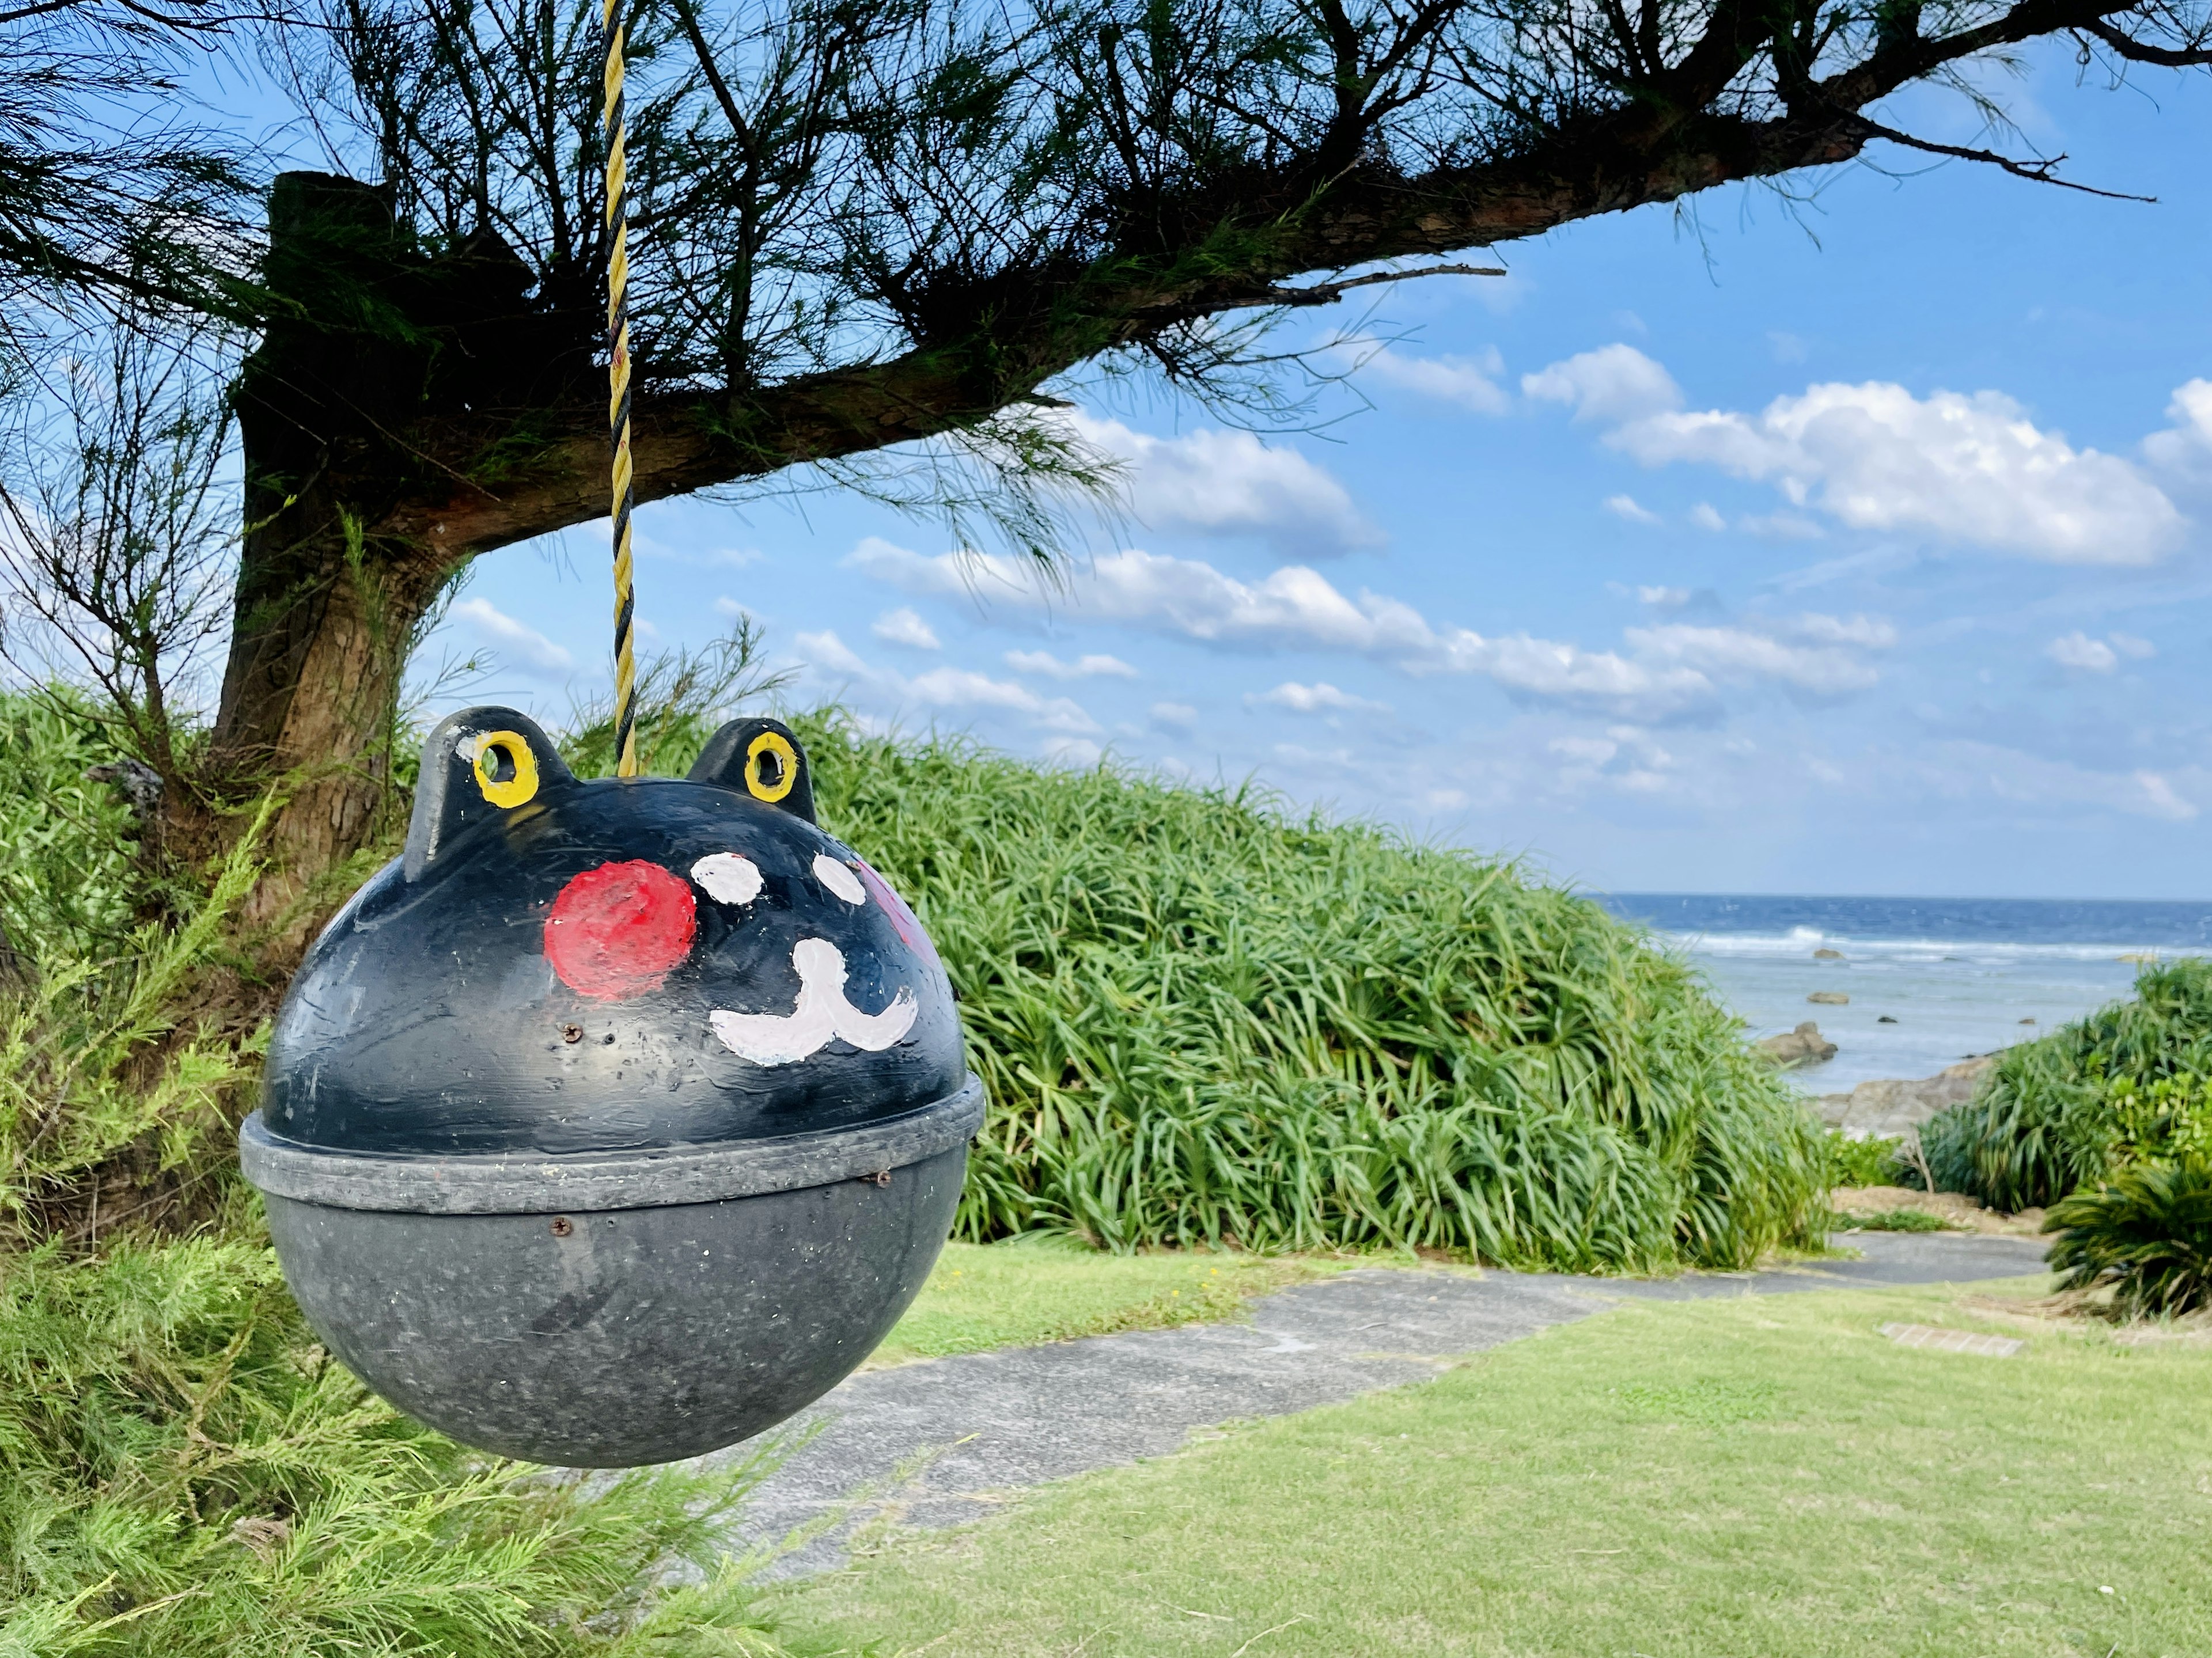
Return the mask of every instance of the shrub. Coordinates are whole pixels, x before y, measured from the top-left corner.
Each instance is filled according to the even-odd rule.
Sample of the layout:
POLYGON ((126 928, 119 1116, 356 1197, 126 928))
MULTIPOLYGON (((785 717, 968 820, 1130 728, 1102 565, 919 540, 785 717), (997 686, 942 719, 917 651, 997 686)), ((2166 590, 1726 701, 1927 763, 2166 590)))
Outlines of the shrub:
POLYGON ((1056 1226, 1115 1248, 1228 1240, 1262 1249, 1385 1244, 1459 1248, 1494 1262, 1574 1269, 1744 1265, 1776 1244, 1811 1241, 1827 1173, 1816 1126, 1691 972, 1585 900, 1531 883, 1515 865, 1410 844, 1384 829, 1292 817, 1259 790, 1177 787, 1110 768, 1046 771, 954 741, 867 740, 833 715, 803 720, 823 823, 878 863, 925 917, 960 991, 974 1064, 990 1088, 990 1116, 972 1161, 958 1227, 976 1240, 1056 1226))
POLYGON ((2114 1004, 2036 1041, 2005 1050, 1974 1100, 1940 1113, 1922 1129, 1922 1146, 1939 1188, 1966 1193, 2008 1212, 2049 1204, 2124 1164, 2212 1151, 2212 961, 2187 959, 2147 968, 2137 977, 2135 999, 2114 1004))
POLYGON ((1850 1226, 1862 1230, 1911 1233, 1927 1233, 1957 1230, 1941 1215, 1917 1209, 1899 1208, 1869 1213, 1850 1213, 1841 1218, 1850 1226))
POLYGON ((1902 1137, 1852 1139, 1832 1128, 1827 1131, 1823 1145, 1830 1187, 1860 1187, 1895 1184, 1904 1174, 1902 1137))
POLYGON ((2132 1316, 2175 1316, 2212 1304, 2212 1165, 2193 1158, 2176 1163, 2141 1163, 2121 1169, 2107 1182, 2077 1191, 2051 1208, 2045 1230, 2058 1234, 2048 1256, 2065 1290, 2111 1289, 2116 1310, 2132 1316))

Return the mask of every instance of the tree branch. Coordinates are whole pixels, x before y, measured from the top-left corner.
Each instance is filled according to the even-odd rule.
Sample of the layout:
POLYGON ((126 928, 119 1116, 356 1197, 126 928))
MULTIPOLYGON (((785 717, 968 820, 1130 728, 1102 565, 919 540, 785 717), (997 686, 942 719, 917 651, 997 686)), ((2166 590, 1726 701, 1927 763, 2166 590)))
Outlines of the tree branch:
POLYGON ((1443 275, 1503 277, 1510 274, 1505 268, 1446 264, 1409 270, 1374 273, 1354 278, 1294 288, 1273 286, 1255 295, 1220 305, 1218 310, 1256 308, 1275 306, 1291 307, 1322 306, 1338 301, 1346 292, 1370 286, 1443 275))
POLYGON ((1857 118, 1868 136, 1921 152, 1993 166, 2014 177, 2108 199, 2154 204, 2157 197, 2105 190, 2057 177, 2054 170, 2069 158, 2063 153, 2053 157, 2021 161, 1994 151, 1950 145, 1921 139, 1862 117, 1857 118))
POLYGON ((2164 67, 2179 68, 2212 65, 2212 48, 2201 46, 2177 49, 2160 47, 2136 40, 2100 17, 2079 25, 2079 32, 2092 35, 2125 60, 2164 67))

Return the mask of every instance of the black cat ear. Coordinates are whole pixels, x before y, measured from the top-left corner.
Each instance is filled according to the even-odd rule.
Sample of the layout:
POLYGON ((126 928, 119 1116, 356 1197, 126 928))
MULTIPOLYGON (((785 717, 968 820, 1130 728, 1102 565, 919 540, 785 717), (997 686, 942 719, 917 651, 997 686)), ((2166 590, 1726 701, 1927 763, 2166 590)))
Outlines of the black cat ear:
POLYGON ((526 715, 506 707, 486 706, 464 709, 446 718, 433 731, 424 744, 404 854, 405 878, 414 881, 463 831, 538 799, 548 788, 574 782, 573 775, 543 730, 526 715))
POLYGON ((687 775, 690 780, 717 784, 795 815, 811 824, 816 822, 810 769, 803 747, 787 726, 771 719, 752 718, 729 721, 713 735, 687 775))

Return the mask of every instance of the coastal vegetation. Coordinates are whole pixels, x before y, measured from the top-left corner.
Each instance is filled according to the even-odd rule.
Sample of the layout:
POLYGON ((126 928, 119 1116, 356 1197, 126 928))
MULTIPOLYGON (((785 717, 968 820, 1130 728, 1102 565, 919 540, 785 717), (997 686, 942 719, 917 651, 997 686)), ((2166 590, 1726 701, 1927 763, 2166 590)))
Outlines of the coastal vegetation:
POLYGON ((2212 1166, 2195 1160, 2137 1163, 2119 1168, 2107 1181, 2076 1190, 2051 1210, 2047 1224, 2059 1234, 2049 1256, 2063 1291, 2110 1291, 2113 1310, 2125 1317, 2168 1317, 2191 1313, 2212 1303, 2212 1166))
POLYGON ((2133 999, 2113 1003, 2041 1038, 2006 1048, 1975 1098, 1935 1115, 1922 1131, 1922 1145, 1936 1184, 2010 1212, 2048 1204, 2133 1163, 2203 1159, 2212 1154, 2212 961, 2191 958, 2148 965, 2138 975, 2133 999))
POLYGON ((1830 1186, 1852 1187, 1881 1186, 1896 1181, 1905 1165, 1903 1137, 1848 1136, 1838 1129, 1827 1129, 1824 1141, 1830 1186))
POLYGON ((923 914, 952 974, 991 1114, 972 1158, 958 1232, 978 1240, 1053 1228, 1109 1248, 1227 1242, 1257 1250, 1419 1246, 1506 1265, 1583 1271, 1746 1266, 1776 1247, 1814 1245, 1827 1181, 1820 1134, 1785 1084, 1747 1051, 1737 1023, 1690 971, 1585 899, 1536 883, 1512 865, 1407 842, 1386 829, 1295 816, 1256 788, 1188 788, 1109 768, 1043 770, 951 738, 869 738, 833 714, 802 719, 823 823, 866 852, 923 914))
MULTIPOLYGON (((1536 884, 1512 865, 1409 844, 1383 830, 1291 816, 1256 791, 1186 789, 1114 770, 1045 772, 955 741, 871 739, 830 712, 801 717, 825 824, 866 851, 922 911, 954 978, 993 1104, 959 1224, 965 1238, 1036 1240, 987 1250, 959 1245, 890 1358, 1231 1315, 1253 1291, 1332 1268, 1284 1252, 1422 1248, 1496 1262, 1619 1270, 1737 1264, 1815 1236, 1826 1165, 1812 1122, 1689 972, 1584 900, 1536 884)), ((185 858, 113 778, 117 732, 98 701, 55 686, 0 695, 0 1655, 427 1652, 479 1655, 769 1653, 780 1638, 734 1570, 712 1565, 706 1540, 754 1475, 664 1473, 576 1485, 470 1453, 397 1416, 320 1351, 282 1287, 254 1197, 237 1176, 231 1137, 253 1090, 272 980, 245 912, 263 839, 252 816, 212 860, 185 858), (678 1587, 646 1568, 690 1557, 705 1575, 678 1587)), ((653 669, 644 715, 656 769, 680 769, 726 702, 763 684, 746 642, 653 669)), ((579 709, 567 748, 586 773, 605 759, 601 711, 579 709)))
POLYGON ((2212 1303, 2212 962, 2191 958, 2144 968, 2134 995, 2037 1040, 2007 1049, 1973 1100, 1936 1114, 1921 1132, 1926 1165, 1939 1188, 1964 1192, 2002 1210, 2051 1206, 2045 1228, 2057 1235, 2050 1257, 2068 1290, 2109 1291, 2108 1306, 2119 1315, 2179 1315, 2212 1303))
POLYGON ((717 1520, 744 1499, 757 1467, 702 1474, 665 1469, 586 1485, 474 1455, 392 1412, 320 1350, 283 1287, 252 1193, 237 1176, 232 1136, 253 1083, 260 1028, 234 923, 253 872, 252 832, 210 871, 150 861, 136 840, 142 820, 87 768, 115 757, 93 706, 64 689, 0 696, 0 917, 9 944, 0 989, 0 1658, 286 1658, 359 1654, 453 1654, 472 1658, 712 1658, 778 1650, 740 1571, 720 1561, 717 1520), (689 1560, 696 1581, 664 1584, 655 1567, 689 1560))

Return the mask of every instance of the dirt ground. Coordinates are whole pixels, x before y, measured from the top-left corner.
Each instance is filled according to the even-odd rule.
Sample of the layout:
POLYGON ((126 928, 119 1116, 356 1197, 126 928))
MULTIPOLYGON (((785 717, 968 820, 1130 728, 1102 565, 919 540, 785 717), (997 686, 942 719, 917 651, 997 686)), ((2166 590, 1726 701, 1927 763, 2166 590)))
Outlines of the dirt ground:
POLYGON ((1844 1215, 1869 1215, 1904 1209, 1934 1214, 1960 1230, 2006 1236, 2032 1236, 2040 1234, 2045 1211, 2033 1208, 2011 1216, 1988 1209, 1961 1194, 1948 1193, 1932 1193, 1911 1188, 1882 1186, 1856 1188, 1838 1188, 1830 1194, 1832 1206, 1844 1215))

